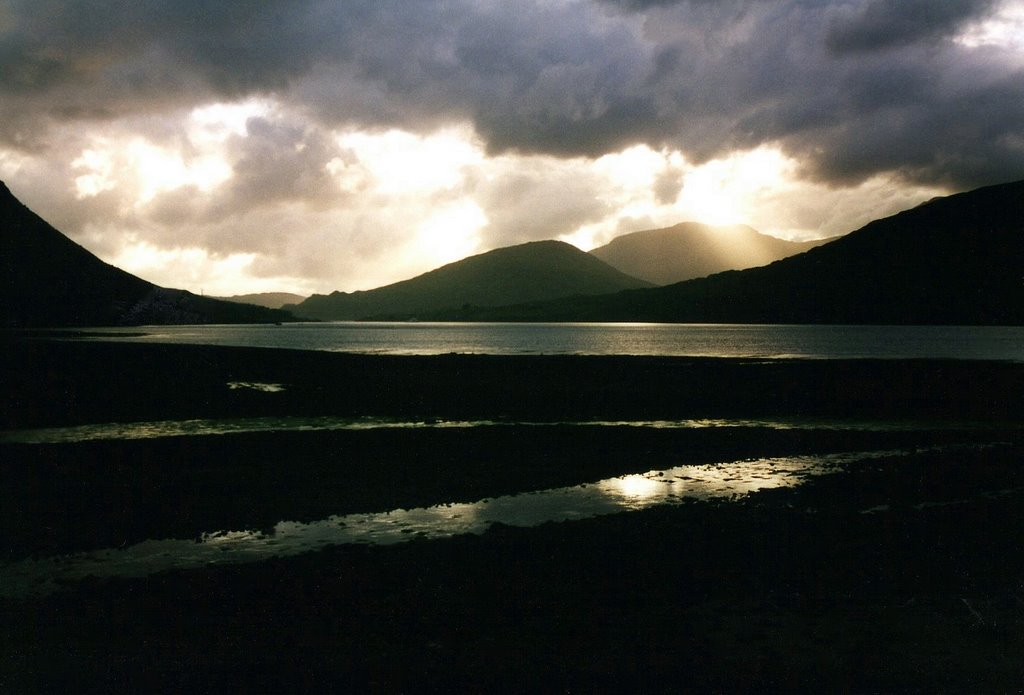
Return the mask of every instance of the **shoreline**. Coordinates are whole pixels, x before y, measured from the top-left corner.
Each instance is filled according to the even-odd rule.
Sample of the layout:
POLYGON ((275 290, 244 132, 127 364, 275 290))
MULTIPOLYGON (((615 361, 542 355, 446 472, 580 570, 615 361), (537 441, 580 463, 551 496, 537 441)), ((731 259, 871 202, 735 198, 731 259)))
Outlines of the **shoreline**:
POLYGON ((1024 533, 1024 365, 943 361, 818 361, 546 356, 389 357, 246 348, 41 340, 14 342, 0 373, 4 428, 203 418, 299 416, 496 419, 508 425, 460 429, 261 432, 48 444, 0 444, 0 516, 6 560, 244 527, 262 529, 283 519, 318 519, 343 512, 382 511, 570 485, 677 464, 887 448, 905 452, 888 461, 861 461, 793 488, 764 490, 736 500, 697 502, 527 528, 493 525, 485 533, 375 547, 348 545, 247 565, 171 571, 140 579, 84 580, 53 596, 0 601, 0 687, 23 691, 190 690, 523 691, 810 690, 1014 690, 1024 681, 1024 558, 1018 548, 1024 533), (832 419, 839 429, 740 427, 688 429, 515 425, 521 417, 553 423, 569 415, 575 420, 776 417, 832 419), (841 428, 857 418, 923 424, 880 431, 841 428), (279 391, 228 387, 233 382, 281 385, 279 391), (1003 441, 993 449, 954 447, 1003 441))
MULTIPOLYGON (((1024 612, 1018 602, 1024 563, 1016 550, 1024 493, 919 508, 916 488, 905 477, 863 467, 855 482, 825 476, 795 489, 764 491, 740 503, 699 503, 525 529, 497 526, 483 534, 381 547, 344 546, 260 564, 168 573, 145 579, 85 582, 75 590, 32 601, 0 601, 5 626, 0 682, 27 690, 69 687, 94 692, 130 682, 133 689, 181 690, 330 688, 402 692, 444 689, 654 691, 713 690, 1012 690, 1020 685, 1020 651, 1024 646, 1024 612), (895 505, 888 511, 862 515, 853 510, 883 494, 895 505), (987 533, 987 524, 998 524, 1003 533, 987 533), (883 488, 902 480, 895 495, 883 488)), ((941 470, 957 470, 957 462, 948 460, 941 470)), ((936 461, 922 461, 921 473, 936 461)))
POLYGON ((0 429, 65 426, 93 423, 228 417, 293 416, 398 417, 535 420, 735 418, 769 416, 1019 420, 1024 410, 1024 363, 944 360, 829 360, 531 355, 509 356, 476 355, 388 356, 261 348, 55 340, 15 340, 4 345, 7 357, 0 369, 0 389, 7 398, 0 412, 0 429), (230 383, 280 385, 276 392, 230 387, 230 383))
POLYGON ((743 428, 721 430, 659 430, 554 426, 543 430, 503 427, 468 430, 266 433, 40 445, 0 444, 0 523, 6 538, 0 562, 133 545, 149 539, 196 538, 205 533, 272 529, 279 521, 310 523, 333 516, 476 502, 482 499, 592 483, 598 480, 681 465, 714 465, 750 459, 885 450, 913 451, 918 448, 968 445, 1024 439, 1024 430, 952 430, 940 428, 888 432, 743 428))

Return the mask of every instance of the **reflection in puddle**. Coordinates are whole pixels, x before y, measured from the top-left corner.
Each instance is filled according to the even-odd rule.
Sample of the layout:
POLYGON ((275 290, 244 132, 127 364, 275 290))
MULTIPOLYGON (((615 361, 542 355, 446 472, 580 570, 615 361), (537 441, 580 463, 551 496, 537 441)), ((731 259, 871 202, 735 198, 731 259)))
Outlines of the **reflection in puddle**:
POLYGON ((225 531, 205 534, 196 540, 151 540, 121 549, 110 549, 65 556, 0 563, 0 596, 15 597, 52 592, 62 585, 89 577, 140 577, 166 570, 246 563, 301 554, 334 545, 356 543, 387 545, 418 538, 438 538, 470 533, 481 534, 493 523, 525 527, 649 508, 658 505, 741 496, 761 489, 796 486, 808 477, 836 472, 844 463, 902 455, 904 451, 872 451, 750 460, 713 465, 689 465, 602 480, 594 483, 480 500, 474 503, 444 504, 426 508, 330 517, 314 523, 280 522, 270 531, 225 531))
MULTIPOLYGON (((248 432, 321 431, 343 430, 468 428, 503 426, 538 427, 564 426, 585 427, 633 427, 657 429, 690 429, 755 427, 781 430, 798 429, 880 431, 913 431, 940 428, 972 429, 1002 427, 1020 427, 1020 424, 958 423, 828 420, 812 419, 700 419, 662 420, 616 420, 531 422, 503 420, 448 420, 440 419, 408 420, 374 417, 349 418, 333 416, 308 417, 267 417, 173 420, 160 421, 92 424, 74 426, 0 431, 0 443, 42 444, 69 443, 99 440, 128 440, 183 436, 215 435, 248 432)), ((282 390, 283 386, 275 384, 246 384, 237 388, 259 388, 265 391, 282 390)))
POLYGON ((661 481, 655 478, 650 478, 643 475, 634 474, 612 479, 608 487, 614 487, 624 499, 634 499, 641 501, 657 496, 661 489, 661 481))

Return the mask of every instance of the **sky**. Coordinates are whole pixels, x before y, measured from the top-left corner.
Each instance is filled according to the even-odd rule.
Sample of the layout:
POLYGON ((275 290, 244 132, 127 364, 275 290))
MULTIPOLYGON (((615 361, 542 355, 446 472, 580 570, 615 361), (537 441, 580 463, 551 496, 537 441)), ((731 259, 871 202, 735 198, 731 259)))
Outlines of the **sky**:
POLYGON ((285 290, 304 294, 367 289, 407 278, 474 253, 538 239, 563 239, 587 251, 623 233, 692 221, 720 224, 744 223, 785 239, 811 239, 841 234, 935 196, 1024 178, 1024 0, 265 0, 261 2, 176 0, 0 0, 0 177, 25 204, 102 259, 159 284, 214 295, 285 290))

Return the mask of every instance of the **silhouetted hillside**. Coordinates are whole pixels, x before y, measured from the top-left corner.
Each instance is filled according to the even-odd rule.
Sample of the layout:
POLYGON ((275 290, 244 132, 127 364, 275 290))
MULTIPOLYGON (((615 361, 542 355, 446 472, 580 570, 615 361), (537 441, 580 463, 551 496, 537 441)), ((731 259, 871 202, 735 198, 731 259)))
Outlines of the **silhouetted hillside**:
POLYGON ((760 233, 747 225, 711 226, 693 222, 686 222, 667 228, 635 232, 618 237, 606 245, 590 251, 596 257, 623 272, 658 285, 666 285, 730 270, 737 270, 756 267, 809 250, 830 240, 803 242, 788 241, 760 233))
POLYGON ((0 325, 7 327, 36 326, 95 326, 112 325, 273 322, 294 319, 288 313, 196 296, 186 291, 161 288, 104 262, 62 234, 18 201, 4 184, 0 183, 0 325))
POLYGON ((225 301, 248 304, 274 309, 279 309, 288 304, 296 304, 304 300, 306 297, 296 294, 284 292, 274 292, 270 293, 261 293, 238 295, 217 298, 225 301))
POLYGON ((325 320, 345 320, 369 318, 407 319, 446 309, 495 306, 560 297, 607 293, 629 288, 646 287, 650 284, 626 275, 571 245, 556 241, 540 241, 499 249, 458 261, 411 279, 372 290, 349 293, 336 292, 329 295, 315 295, 291 308, 297 315, 325 320))
POLYGON ((506 307, 495 311, 465 311, 442 316, 449 319, 478 320, 615 321, 681 322, 1024 325, 1024 181, 988 187, 935 200, 873 223, 827 244, 761 268, 728 272, 654 289, 622 292, 614 295, 506 307))

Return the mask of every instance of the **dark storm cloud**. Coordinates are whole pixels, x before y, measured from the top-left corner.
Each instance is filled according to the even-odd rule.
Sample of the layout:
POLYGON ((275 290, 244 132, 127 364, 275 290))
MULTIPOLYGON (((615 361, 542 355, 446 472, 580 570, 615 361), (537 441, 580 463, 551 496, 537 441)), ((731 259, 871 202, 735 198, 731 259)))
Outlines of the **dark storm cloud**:
POLYGON ((235 174, 229 183, 230 207, 251 208, 269 204, 279 200, 304 199, 311 203, 326 197, 328 190, 333 196, 336 187, 324 165, 335 156, 336 147, 324 133, 294 124, 276 122, 261 118, 250 118, 246 125, 246 135, 233 137, 228 148, 228 156, 235 174))
POLYGON ((342 61, 346 33, 358 20, 357 3, 346 3, 346 14, 320 12, 320 5, 302 0, 270 0, 258 3, 216 2, 180 2, 172 0, 13 0, 0 21, 0 138, 23 148, 37 148, 45 144, 46 127, 55 122, 110 119, 142 113, 159 113, 215 100, 229 100, 253 94, 284 92, 293 81, 307 74, 318 61, 342 61))
MULTIPOLYGON (((4 88, 22 92, 41 92, 58 85, 86 81, 107 89, 145 98, 160 87, 181 88, 191 85, 205 85, 209 90, 223 95, 285 85, 288 79, 308 71, 312 58, 324 52, 315 45, 317 36, 309 30, 311 3, 292 0, 267 0, 261 3, 177 2, 166 0, 91 0, 82 3, 57 0, 14 0, 11 9, 14 27, 3 36, 0 64, 12 78, 4 80, 4 88)), ((321 40, 328 27, 320 26, 321 40)))
POLYGON ((51 124, 121 118, 255 95, 269 95, 317 120, 317 127, 401 127, 422 132, 452 121, 471 121, 489 151, 595 156, 636 143, 681 149, 695 163, 765 143, 778 143, 822 181, 847 183, 891 171, 917 182, 965 186, 1021 176, 1024 166, 1020 144, 1024 134, 1024 72, 1017 56, 994 47, 969 48, 952 41, 956 33, 1000 7, 987 1, 777 0, 710 2, 688 0, 586 0, 499 2, 493 0, 373 1, 274 0, 260 3, 186 2, 181 0, 99 1, 15 0, 0 17, 0 140, 23 149, 45 147, 51 124))
POLYGON ((604 4, 623 8, 631 10, 643 10, 656 7, 678 4, 684 0, 599 0, 604 4))
POLYGON ((828 47, 837 52, 876 50, 951 35, 966 22, 985 15, 993 8, 994 0, 902 0, 895 2, 888 0, 871 0, 849 8, 829 28, 826 39, 828 47))

